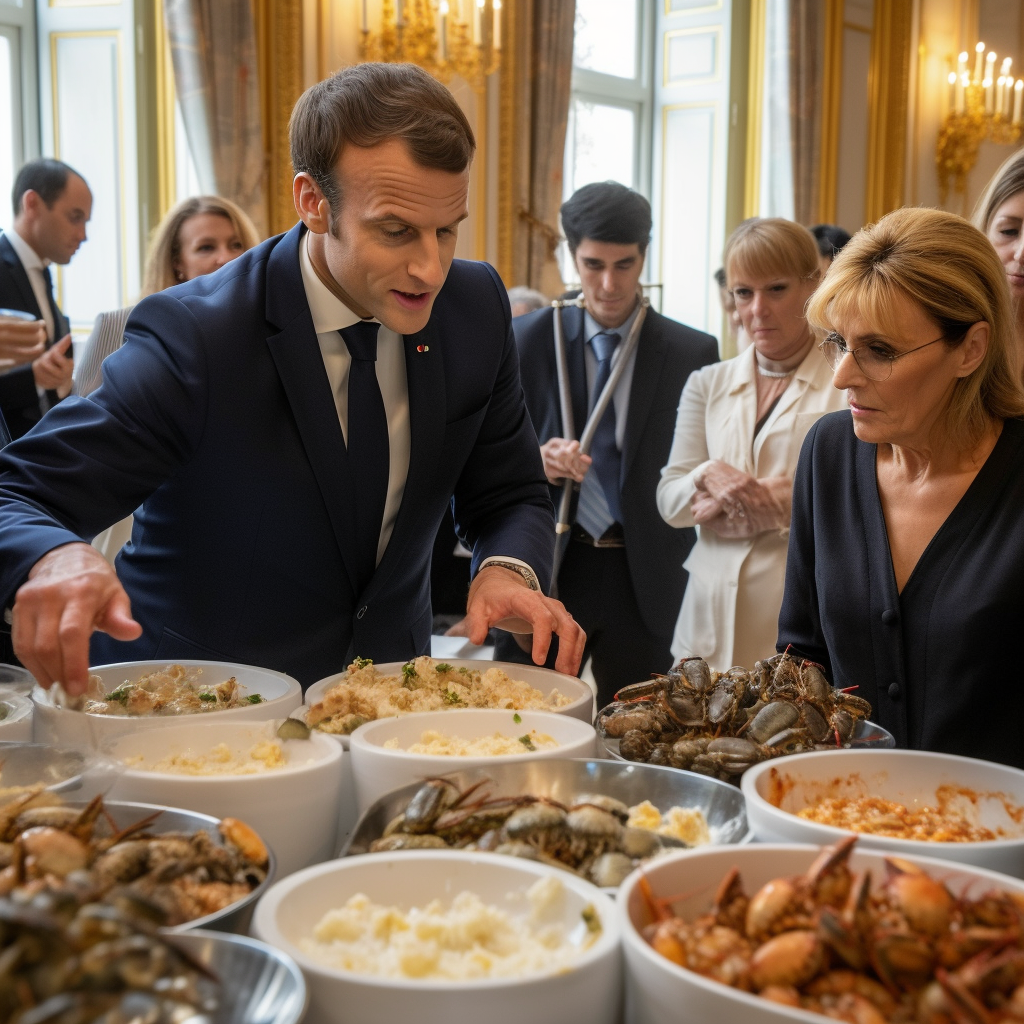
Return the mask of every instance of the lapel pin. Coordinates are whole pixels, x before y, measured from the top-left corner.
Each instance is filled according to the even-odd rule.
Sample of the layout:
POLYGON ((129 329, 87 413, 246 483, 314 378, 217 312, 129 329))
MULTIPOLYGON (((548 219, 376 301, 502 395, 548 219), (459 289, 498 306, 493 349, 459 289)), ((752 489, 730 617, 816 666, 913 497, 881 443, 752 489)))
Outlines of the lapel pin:
POLYGON ((416 351, 419 353, 424 353, 429 352, 429 345, 420 344, 416 346, 416 351))

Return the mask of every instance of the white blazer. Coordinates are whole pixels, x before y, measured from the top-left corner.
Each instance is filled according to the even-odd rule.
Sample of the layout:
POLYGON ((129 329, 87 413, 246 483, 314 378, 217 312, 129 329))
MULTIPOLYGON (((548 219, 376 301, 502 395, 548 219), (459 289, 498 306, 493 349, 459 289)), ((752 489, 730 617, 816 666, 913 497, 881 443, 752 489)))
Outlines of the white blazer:
MULTIPOLYGON (((825 413, 846 408, 845 393, 832 387, 832 371, 816 346, 812 347, 758 435, 753 439, 757 407, 755 351, 753 347, 733 359, 707 366, 690 375, 681 397, 669 463, 663 470, 657 493, 658 508, 665 521, 676 527, 694 527, 690 503, 697 489, 694 482, 710 461, 720 460, 758 478, 794 475, 803 440, 813 423, 825 413)), ((724 671, 736 664, 751 668, 755 661, 774 654, 784 585, 789 529, 768 531, 749 538, 725 539, 709 530, 698 530, 698 539, 684 565, 689 577, 672 644, 673 657, 703 656, 712 668, 724 671)))

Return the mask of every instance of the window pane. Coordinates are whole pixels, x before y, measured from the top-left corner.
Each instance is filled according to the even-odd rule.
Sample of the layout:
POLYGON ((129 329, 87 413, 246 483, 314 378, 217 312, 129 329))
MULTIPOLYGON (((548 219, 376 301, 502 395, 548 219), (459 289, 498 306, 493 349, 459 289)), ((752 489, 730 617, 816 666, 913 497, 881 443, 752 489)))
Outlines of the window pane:
POLYGON ((635 78, 637 74, 637 46, 638 0, 577 0, 573 60, 576 67, 624 78, 635 78))
POLYGON ((597 181, 614 180, 632 188, 635 184, 635 170, 634 166, 636 119, 635 112, 628 108, 600 104, 574 99, 571 109, 567 139, 567 164, 565 176, 566 197, 585 184, 597 181))
POLYGON ((13 214, 8 201, 12 191, 15 171, 15 153, 19 148, 14 133, 14 114, 18 98, 15 85, 10 36, 0 34, 0 228, 8 227, 13 214))

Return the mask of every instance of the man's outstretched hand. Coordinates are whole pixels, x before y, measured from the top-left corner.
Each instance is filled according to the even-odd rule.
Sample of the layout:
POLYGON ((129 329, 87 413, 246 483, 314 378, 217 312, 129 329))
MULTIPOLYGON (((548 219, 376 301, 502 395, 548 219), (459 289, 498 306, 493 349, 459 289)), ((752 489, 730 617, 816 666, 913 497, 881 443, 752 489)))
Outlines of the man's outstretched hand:
POLYGON ((85 543, 73 543, 52 549, 32 567, 28 580, 17 592, 12 612, 12 640, 16 655, 44 688, 59 681, 71 697, 84 693, 88 683, 89 641, 94 630, 101 630, 122 641, 137 639, 142 633, 141 627, 131 616, 130 601, 112 567, 95 549, 85 543))
POLYGON ((466 636, 474 645, 483 646, 490 628, 510 619, 508 625, 523 633, 532 632, 532 658, 537 665, 544 665, 553 635, 559 636, 558 656, 555 667, 557 671, 571 675, 578 675, 587 636, 560 602, 531 589, 524 579, 517 573, 499 566, 485 566, 472 581, 467 602, 467 616, 449 633, 466 636))

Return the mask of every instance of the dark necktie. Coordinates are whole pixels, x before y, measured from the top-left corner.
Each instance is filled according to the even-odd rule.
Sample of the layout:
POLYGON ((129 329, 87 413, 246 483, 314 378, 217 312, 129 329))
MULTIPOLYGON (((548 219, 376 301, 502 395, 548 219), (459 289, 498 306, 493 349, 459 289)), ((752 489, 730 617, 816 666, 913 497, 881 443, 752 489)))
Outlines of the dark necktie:
MULTIPOLYGON (((621 454, 616 444, 616 418, 613 400, 610 400, 596 430, 590 450, 593 463, 584 480, 577 519, 584 528, 595 537, 600 537, 613 522, 622 522, 620 491, 621 454), (600 483, 601 494, 594 494, 591 490, 595 482, 600 483), (596 473, 596 481, 591 480, 596 473)), ((590 404, 593 410, 611 374, 612 357, 621 335, 614 332, 602 332, 591 338, 589 343, 597 360, 597 369, 590 404)))
POLYGON ((62 316, 57 306, 54 298, 52 277, 49 266, 43 268, 43 276, 46 287, 46 293, 49 309, 53 322, 53 338, 49 340, 51 344, 60 340, 65 332, 61 332, 62 320, 62 316))
POLYGON ((358 556, 357 579, 359 590, 364 590, 374 572, 388 489, 390 454, 387 417, 375 369, 379 323, 362 321, 340 330, 351 357, 348 384, 348 452, 355 491, 353 498, 358 556))

